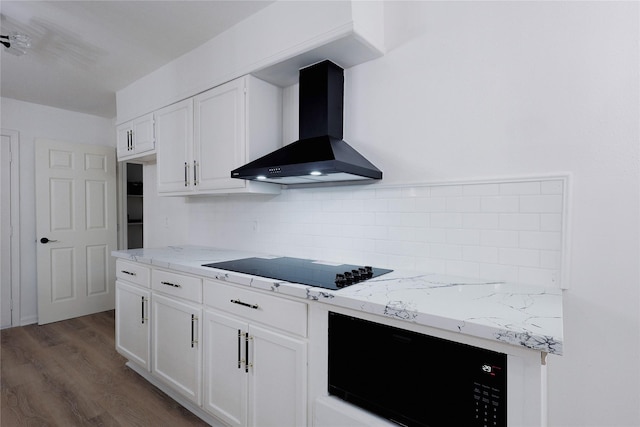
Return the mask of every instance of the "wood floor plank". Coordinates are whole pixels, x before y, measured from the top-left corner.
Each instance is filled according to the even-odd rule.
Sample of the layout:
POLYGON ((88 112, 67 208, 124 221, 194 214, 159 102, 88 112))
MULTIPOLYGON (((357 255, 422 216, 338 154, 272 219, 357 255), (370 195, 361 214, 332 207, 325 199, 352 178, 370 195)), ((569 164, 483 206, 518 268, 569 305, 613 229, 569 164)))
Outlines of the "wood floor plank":
POLYGON ((33 325, 2 330, 0 334, 0 381, 1 387, 0 426, 102 426, 109 427, 204 426, 208 425, 124 365, 126 360, 115 351, 114 334, 115 321, 113 310, 106 312, 39 326, 33 325))

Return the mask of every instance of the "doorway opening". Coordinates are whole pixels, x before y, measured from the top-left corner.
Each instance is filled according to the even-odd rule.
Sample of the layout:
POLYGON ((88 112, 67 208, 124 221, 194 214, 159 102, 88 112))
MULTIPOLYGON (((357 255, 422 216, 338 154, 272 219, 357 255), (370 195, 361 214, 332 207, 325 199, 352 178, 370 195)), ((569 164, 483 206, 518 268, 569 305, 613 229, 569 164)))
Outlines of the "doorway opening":
POLYGON ((126 249, 143 248, 143 235, 144 229, 143 216, 143 164, 137 163, 126 163, 126 216, 127 220, 126 233, 126 249))

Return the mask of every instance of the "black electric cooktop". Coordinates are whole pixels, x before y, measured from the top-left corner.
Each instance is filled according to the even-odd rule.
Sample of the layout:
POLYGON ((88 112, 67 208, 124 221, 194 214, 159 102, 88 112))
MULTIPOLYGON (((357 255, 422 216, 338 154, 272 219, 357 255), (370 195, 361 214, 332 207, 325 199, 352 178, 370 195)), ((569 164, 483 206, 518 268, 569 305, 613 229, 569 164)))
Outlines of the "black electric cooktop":
POLYGON ((254 257, 207 264, 202 266, 258 276, 295 283, 335 290, 388 273, 394 270, 345 264, 328 263, 304 259, 287 257, 269 258, 262 258, 254 257))

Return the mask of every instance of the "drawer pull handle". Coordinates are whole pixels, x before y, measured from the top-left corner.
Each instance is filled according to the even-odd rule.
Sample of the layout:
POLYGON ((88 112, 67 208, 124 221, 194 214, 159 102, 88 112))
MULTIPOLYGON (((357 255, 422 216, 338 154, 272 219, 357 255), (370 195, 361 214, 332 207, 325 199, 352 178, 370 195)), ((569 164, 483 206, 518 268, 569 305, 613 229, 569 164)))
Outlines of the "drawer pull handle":
POLYGON ((125 270, 121 270, 122 273, 133 276, 136 276, 136 273, 134 272, 130 272, 125 270))
POLYGON ((177 288, 181 288, 181 285, 179 284, 175 284, 170 282, 162 281, 160 283, 165 285, 177 288))
POLYGON ((260 307, 256 304, 252 304, 246 303, 242 301, 238 300, 230 300, 231 303, 237 304, 248 307, 253 309, 257 309, 260 307))

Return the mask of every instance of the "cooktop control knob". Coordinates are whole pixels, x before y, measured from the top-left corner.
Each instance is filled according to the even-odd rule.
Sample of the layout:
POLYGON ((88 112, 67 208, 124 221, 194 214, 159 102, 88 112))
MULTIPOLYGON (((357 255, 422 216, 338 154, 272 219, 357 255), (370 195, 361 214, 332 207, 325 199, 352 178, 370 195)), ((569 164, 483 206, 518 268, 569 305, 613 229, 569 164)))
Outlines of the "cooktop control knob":
POLYGON ((362 267, 359 267, 350 271, 346 271, 342 273, 336 273, 335 284, 338 289, 367 280, 373 278, 373 268, 370 266, 366 266, 362 267))
POLYGON ((357 283, 359 282, 364 279, 362 278, 359 270, 353 269, 352 272, 354 283, 357 283))
POLYGON ((370 266, 365 266, 364 268, 366 272, 367 278, 372 278, 373 276, 373 268, 370 266))
POLYGON ((352 273, 347 271, 348 272, 344 272, 345 280, 345 286, 348 286, 354 283, 353 273, 352 275, 352 273))

